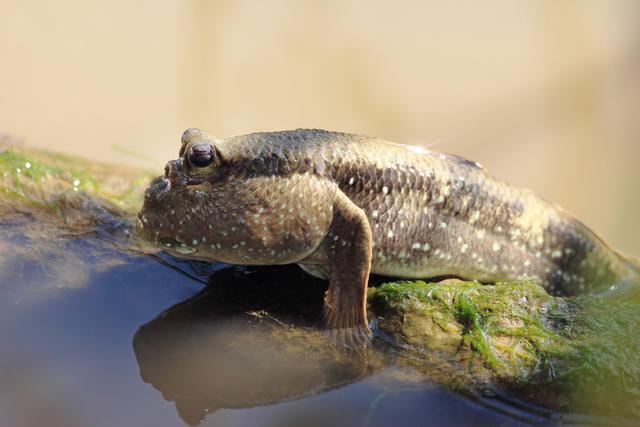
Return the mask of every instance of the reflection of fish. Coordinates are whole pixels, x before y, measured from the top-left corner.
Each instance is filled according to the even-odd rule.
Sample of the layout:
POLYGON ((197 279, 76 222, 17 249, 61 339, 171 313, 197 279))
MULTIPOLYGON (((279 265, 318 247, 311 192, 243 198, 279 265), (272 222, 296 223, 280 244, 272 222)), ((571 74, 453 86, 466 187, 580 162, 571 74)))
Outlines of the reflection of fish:
POLYGON ((370 137, 317 130, 300 130, 246 135, 218 140, 195 128, 185 131, 178 159, 167 163, 164 177, 157 177, 146 192, 139 225, 142 234, 173 252, 198 259, 215 260, 237 264, 264 265, 298 263, 309 273, 330 279, 324 310, 325 320, 340 343, 360 345, 369 337, 365 308, 367 281, 370 272, 396 277, 419 278, 450 275, 487 282, 503 280, 536 280, 552 293, 571 295, 610 286, 634 287, 639 275, 629 268, 625 260, 603 242, 593 232, 559 208, 539 198, 529 191, 517 189, 490 176, 479 164, 454 156, 435 153, 423 148, 395 144, 370 137))
POLYGON ((157 388, 168 401, 175 401, 177 412, 186 423, 195 424, 201 421, 206 414, 220 408, 239 408, 284 401, 327 390, 353 381, 365 375, 371 369, 363 355, 346 354, 331 347, 313 324, 324 287, 321 281, 304 280, 298 270, 286 267, 262 268, 259 274, 237 268, 218 271, 211 278, 212 285, 193 297, 168 309, 140 328, 134 338, 133 345, 140 369, 142 379, 157 388))

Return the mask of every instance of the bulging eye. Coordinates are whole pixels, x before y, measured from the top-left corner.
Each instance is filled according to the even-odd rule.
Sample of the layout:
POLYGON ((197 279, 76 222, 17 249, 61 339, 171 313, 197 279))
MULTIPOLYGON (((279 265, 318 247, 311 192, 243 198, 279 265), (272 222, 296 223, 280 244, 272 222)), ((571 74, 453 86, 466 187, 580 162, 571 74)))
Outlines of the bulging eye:
POLYGON ((198 144, 192 148, 189 158, 189 162, 193 165, 197 167, 206 167, 212 164, 214 159, 213 152, 213 148, 208 144, 198 144))

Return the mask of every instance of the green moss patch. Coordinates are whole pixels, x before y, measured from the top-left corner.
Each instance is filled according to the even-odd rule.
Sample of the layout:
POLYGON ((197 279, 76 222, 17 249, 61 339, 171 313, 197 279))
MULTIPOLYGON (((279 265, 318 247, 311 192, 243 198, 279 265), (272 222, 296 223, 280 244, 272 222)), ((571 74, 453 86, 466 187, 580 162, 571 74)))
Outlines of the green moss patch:
POLYGON ((474 282, 457 282, 429 283, 415 281, 386 283, 371 291, 370 299, 372 310, 380 317, 379 326, 398 343, 407 344, 415 351, 465 361, 470 375, 489 376, 496 385, 517 391, 521 395, 538 403, 557 408, 611 414, 639 415, 640 401, 640 304, 632 301, 623 302, 595 297, 564 299, 550 296, 537 283, 529 282, 484 285, 474 282))
POLYGON ((150 173, 88 161, 80 158, 44 151, 9 147, 0 150, 0 203, 13 207, 28 206, 57 212, 61 217, 65 217, 65 211, 88 205, 115 212, 122 216, 132 216, 140 206, 144 189, 151 177, 150 173))

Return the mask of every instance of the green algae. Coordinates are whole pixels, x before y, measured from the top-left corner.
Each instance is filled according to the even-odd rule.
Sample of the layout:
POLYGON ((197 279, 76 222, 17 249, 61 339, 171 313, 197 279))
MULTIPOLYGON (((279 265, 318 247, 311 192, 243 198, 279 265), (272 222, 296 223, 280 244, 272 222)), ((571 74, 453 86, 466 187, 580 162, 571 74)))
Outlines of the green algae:
POLYGON ((70 205, 74 208, 78 205, 88 204, 117 213, 122 216, 133 216, 141 203, 143 190, 151 177, 151 173, 93 162, 73 156, 45 151, 12 147, 6 147, 0 151, 0 202, 4 201, 4 205, 27 205, 33 208, 51 210, 63 218, 70 205))
POLYGON ((449 357, 456 355, 459 361, 464 361, 469 373, 515 392, 527 399, 553 408, 603 414, 640 416, 640 303, 632 301, 623 302, 598 297, 560 298, 550 296, 535 282, 503 283, 484 285, 474 282, 455 282, 427 283, 420 281, 386 283, 371 291, 369 298, 373 312, 380 316, 379 326, 397 342, 407 344, 415 351, 449 357))

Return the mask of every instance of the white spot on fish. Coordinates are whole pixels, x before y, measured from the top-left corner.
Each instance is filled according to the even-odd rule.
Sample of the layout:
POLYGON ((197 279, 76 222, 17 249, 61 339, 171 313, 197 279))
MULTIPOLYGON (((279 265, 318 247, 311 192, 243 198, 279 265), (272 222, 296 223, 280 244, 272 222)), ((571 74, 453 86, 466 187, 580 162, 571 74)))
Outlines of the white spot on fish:
POLYGON ((389 190, 387 186, 383 186, 382 191, 385 196, 387 194, 389 190))
POLYGON ((496 243, 494 243, 492 247, 493 251, 497 252, 500 251, 501 248, 500 244, 496 243))
POLYGON ((25 167, 26 169, 30 169, 32 165, 31 164, 30 162, 25 162, 25 167))
POLYGON ((416 250, 421 248, 421 244, 418 242, 414 242, 412 246, 412 249, 416 249, 416 250))
POLYGON ((389 231, 387 234, 388 238, 393 238, 394 234, 393 231, 389 231))
POLYGON ((194 239, 193 238, 192 243, 194 246, 198 244, 198 240, 197 239, 194 239))
POLYGON ((351 177, 349 181, 349 185, 353 185, 355 181, 354 177, 351 177))
POLYGON ((372 217, 375 218, 377 218, 379 214, 377 210, 374 210, 372 213, 372 217))
POLYGON ((552 258, 554 259, 558 259, 562 257, 562 251, 560 250, 555 250, 551 255, 552 258))

